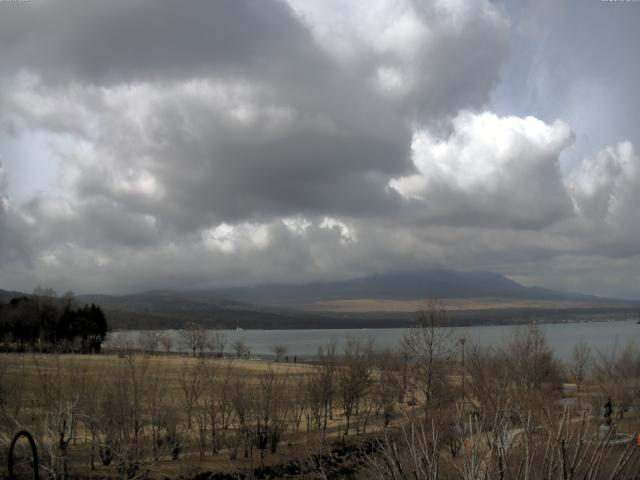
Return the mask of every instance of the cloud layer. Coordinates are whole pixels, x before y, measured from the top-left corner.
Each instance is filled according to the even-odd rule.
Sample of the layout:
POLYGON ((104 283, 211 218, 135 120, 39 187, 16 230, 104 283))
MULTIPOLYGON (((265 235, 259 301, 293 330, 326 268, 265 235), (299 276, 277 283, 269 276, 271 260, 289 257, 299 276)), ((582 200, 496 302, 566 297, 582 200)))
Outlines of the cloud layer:
POLYGON ((572 150, 576 136, 570 122, 492 112, 492 94, 500 87, 518 26, 505 9, 488 1, 465 2, 377 0, 366 7, 340 0, 326 2, 233 0, 185 5, 168 1, 109 2, 61 0, 0 5, 0 156, 6 168, 0 170, 0 288, 31 288, 37 284, 86 291, 122 292, 152 288, 229 285, 342 278, 376 272, 438 266, 502 271, 526 282, 607 294, 639 296, 638 240, 639 160, 634 146, 640 138, 627 137, 599 147, 566 174, 561 161, 572 150), (38 163, 54 165, 57 175, 50 188, 16 199, 9 192, 19 153, 35 150, 38 163), (626 258, 621 281, 610 280, 626 258), (599 282, 597 275, 607 271, 611 276, 599 282))

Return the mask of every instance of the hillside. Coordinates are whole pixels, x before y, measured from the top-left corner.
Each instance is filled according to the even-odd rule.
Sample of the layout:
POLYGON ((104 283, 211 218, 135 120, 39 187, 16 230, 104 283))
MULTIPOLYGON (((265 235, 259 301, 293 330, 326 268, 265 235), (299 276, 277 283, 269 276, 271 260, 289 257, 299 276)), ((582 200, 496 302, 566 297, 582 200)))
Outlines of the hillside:
MULTIPOLYGON (((275 329, 298 328, 366 328, 407 326, 412 323, 415 311, 429 298, 441 298, 453 321, 460 324, 511 323, 530 321, 559 321, 601 318, 625 318, 636 314, 637 306, 630 302, 524 286, 499 274, 483 272, 457 272, 446 270, 435 270, 378 275, 336 282, 319 282, 302 285, 266 285, 199 291, 151 291, 128 295, 81 295, 76 298, 80 303, 96 303, 104 309, 111 327, 117 329, 180 328, 190 322, 197 322, 207 327, 275 329)), ((0 290, 0 301, 25 294, 0 290)))
POLYGON ((429 270, 427 271, 405 272, 375 275, 348 280, 332 282, 317 282, 301 285, 262 285, 247 287, 220 289, 206 292, 192 292, 188 294, 197 297, 208 297, 229 298, 239 301, 265 305, 290 305, 341 300, 366 299, 389 300, 421 300, 429 298, 463 299, 468 298, 491 298, 541 300, 572 300, 610 303, 612 300, 579 294, 555 291, 538 287, 526 287, 500 274, 488 272, 458 272, 450 270, 429 270))

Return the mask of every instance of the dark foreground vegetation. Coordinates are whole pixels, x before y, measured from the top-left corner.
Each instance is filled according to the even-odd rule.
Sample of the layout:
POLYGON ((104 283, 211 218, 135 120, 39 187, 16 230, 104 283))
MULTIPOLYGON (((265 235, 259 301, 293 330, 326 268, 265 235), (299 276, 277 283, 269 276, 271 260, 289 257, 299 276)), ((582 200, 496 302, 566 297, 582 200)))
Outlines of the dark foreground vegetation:
POLYGON ((93 305, 77 305, 72 294, 67 294, 59 298, 52 290, 36 289, 33 295, 12 298, 7 304, 0 302, 0 349, 4 351, 75 352, 80 353, 99 352, 107 332, 107 321, 100 307, 93 305))
MULTIPOLYGON (((507 344, 488 349, 481 349, 458 337, 440 306, 436 302, 418 314, 415 326, 396 350, 376 351, 373 345, 352 341, 342 353, 330 344, 320 350, 313 364, 287 363, 285 353, 275 345, 276 362, 244 360, 240 346, 226 344, 223 337, 214 338, 220 354, 205 355, 203 345, 212 341, 203 331, 193 328, 182 335, 190 355, 164 355, 158 340, 144 333, 138 346, 120 345, 117 353, 97 355, 5 354, 0 356, 0 463, 5 466, 7 447, 14 432, 25 428, 34 434, 40 453, 41 476, 52 479, 81 478, 195 478, 199 479, 264 478, 319 478, 436 479, 636 479, 640 470, 640 448, 635 437, 640 429, 640 351, 632 344, 615 352, 594 352, 581 343, 567 364, 559 362, 548 347, 542 331, 536 326, 522 326, 507 344), (225 357, 225 350, 235 351, 234 358, 225 357)), ((24 475, 29 466, 23 443, 16 453, 24 475)))

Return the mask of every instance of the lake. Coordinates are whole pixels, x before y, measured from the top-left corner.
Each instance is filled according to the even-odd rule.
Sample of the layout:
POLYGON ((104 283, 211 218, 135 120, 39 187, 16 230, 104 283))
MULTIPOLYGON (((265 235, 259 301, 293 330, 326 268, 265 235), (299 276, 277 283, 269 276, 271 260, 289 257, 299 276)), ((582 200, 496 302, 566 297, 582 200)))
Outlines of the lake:
MULTIPOLYGON (((375 348, 379 349, 396 347, 408 330, 404 328, 386 328, 384 329, 349 329, 253 330, 224 330, 227 340, 227 351, 234 340, 244 339, 250 350, 252 355, 271 357, 274 344, 286 346, 289 357, 296 356, 300 358, 311 357, 317 354, 318 348, 332 342, 336 342, 338 351, 342 351, 348 339, 373 340, 375 348)), ((634 319, 623 321, 603 321, 579 323, 557 323, 540 325, 545 332, 548 343, 560 359, 566 360, 570 358, 574 346, 582 340, 594 349, 603 352, 612 352, 640 339, 640 326, 634 319)), ((478 326, 456 328, 456 335, 467 337, 467 349, 473 344, 483 346, 501 346, 510 340, 518 326, 512 325, 478 326)), ((105 344, 106 348, 122 341, 137 342, 140 331, 121 331, 112 333, 105 344)), ((167 330, 160 332, 173 338, 173 349, 182 352, 180 330, 167 330)))

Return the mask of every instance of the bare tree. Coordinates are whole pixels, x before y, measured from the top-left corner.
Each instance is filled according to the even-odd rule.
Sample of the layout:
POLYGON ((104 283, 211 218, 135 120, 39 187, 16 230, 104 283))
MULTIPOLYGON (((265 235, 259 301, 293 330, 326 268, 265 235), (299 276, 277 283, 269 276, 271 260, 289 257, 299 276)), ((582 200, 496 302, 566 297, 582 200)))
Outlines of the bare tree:
POLYGON ((396 403, 402 395, 400 392, 402 388, 402 363, 398 354, 387 349, 375 357, 375 364, 378 374, 375 378, 374 393, 377 410, 382 413, 384 427, 388 426, 390 422, 395 409, 396 403))
POLYGON ((100 447, 101 456, 104 464, 111 464, 111 459, 115 460, 115 466, 119 477, 125 479, 131 479, 140 474, 140 470, 144 456, 144 447, 142 442, 145 425, 145 400, 148 394, 149 379, 153 377, 149 370, 149 357, 140 355, 131 352, 118 359, 111 373, 107 378, 100 407, 102 420, 101 425, 103 437, 100 447))
POLYGON ((232 362, 230 361, 223 366, 217 363, 210 363, 205 370, 204 389, 203 401, 207 419, 209 426, 210 441, 212 453, 217 453, 224 438, 224 437, 232 422, 231 388, 232 370, 232 362))
POLYGON ((69 459, 68 448, 71 441, 75 439, 78 414, 78 400, 71 402, 59 400, 53 404, 48 406, 46 413, 43 419, 44 427, 44 443, 45 449, 50 459, 49 468, 50 475, 53 479, 60 480, 65 480, 69 474, 69 459))
POLYGON ((343 362, 337 370, 337 382, 338 396, 346 421, 344 435, 348 435, 351 423, 351 420, 354 414, 359 421, 360 409, 365 396, 372 383, 372 377, 370 365, 367 354, 359 343, 355 341, 349 341, 346 347, 343 362))
POLYGON ((300 428, 304 414, 307 408, 307 394, 305 380, 309 377, 305 375, 297 375, 294 377, 295 383, 289 387, 290 407, 290 422, 294 435, 297 437, 300 432, 300 428))
POLYGON ((95 470, 96 451, 97 443, 101 429, 101 418, 99 414, 100 406, 100 401, 103 395, 104 383, 103 379, 99 376, 93 375, 88 372, 84 372, 84 374, 77 374, 73 376, 79 381, 74 384, 80 388, 79 403, 80 414, 79 419, 83 425, 85 430, 90 436, 90 441, 87 447, 89 451, 89 462, 91 470, 95 470))
POLYGON ((572 378, 576 385, 577 390, 580 391, 580 388, 585 379, 591 359, 591 348, 583 340, 574 346, 569 366, 569 371, 572 378))
POLYGON ((539 390, 543 383, 558 382, 560 368, 548 344, 543 329, 535 324, 517 327, 512 339, 505 349, 505 353, 507 357, 507 366, 511 373, 512 380, 517 383, 521 390, 526 391, 539 390))
POLYGON ((190 323, 180 332, 182 340, 182 347, 192 352, 193 358, 198 353, 202 354, 206 348, 208 340, 208 334, 201 326, 195 323, 190 323))
POLYGON ((287 375, 279 375, 269 369, 265 373, 261 375, 258 393, 258 400, 255 406, 254 413, 255 417, 254 421, 255 429, 254 437, 256 446, 260 451, 261 457, 261 466, 264 466, 264 459, 267 449, 272 453, 276 453, 277 447, 286 424, 286 420, 289 409, 289 404, 286 393, 287 375))
POLYGON ((281 344, 277 344, 272 346, 271 350, 275 356, 275 360, 276 362, 280 362, 283 360, 287 353, 287 347, 281 344))
POLYGON ((138 342, 141 350, 146 353, 155 354, 158 350, 160 343, 161 336, 159 332, 155 331, 144 331, 139 334, 138 342))
POLYGON ((72 375, 62 367, 60 357, 56 355, 44 363, 35 355, 32 360, 38 376, 39 395, 41 400, 39 407, 42 421, 40 436, 43 440, 43 445, 49 459, 46 468, 53 479, 60 480, 66 479, 69 474, 69 459, 68 448, 71 442, 76 437, 79 412, 79 406, 80 388, 71 388, 75 380, 82 381, 82 375, 72 375))
POLYGON ((322 367, 318 366, 314 366, 312 370, 304 375, 300 383, 304 393, 304 399, 305 407, 304 412, 306 419, 307 432, 314 430, 321 430, 323 411, 325 404, 325 396, 324 385, 325 373, 322 367))
POLYGON ((256 404, 256 391, 249 391, 248 383, 237 377, 231 386, 231 402, 235 413, 235 417, 237 422, 236 429, 243 445, 244 457, 249 458, 250 464, 250 468, 253 469, 253 450, 255 442, 255 433, 252 422, 253 417, 256 404))
POLYGON ((213 352, 216 357, 221 358, 224 356, 224 352, 227 344, 227 340, 226 336, 224 332, 220 330, 216 330, 211 333, 209 340, 209 347, 213 352))
POLYGON ((171 351, 173 344, 173 340, 170 335, 165 334, 161 335, 161 336, 159 340, 160 344, 162 347, 165 354, 169 354, 171 351))
POLYGON ((423 387, 425 418, 429 417, 429 411, 434 401, 434 388, 438 382, 442 382, 442 378, 438 378, 437 370, 441 363, 451 358, 455 342, 454 331, 450 324, 445 308, 438 300, 433 299, 428 302, 424 308, 416 312, 416 324, 410 331, 406 337, 406 344, 412 355, 415 365, 416 380, 423 387))
POLYGON ((210 361, 203 358, 192 366, 193 405, 193 417, 194 415, 197 437, 197 442, 200 459, 204 459, 207 448, 209 420, 210 414, 208 392, 207 385, 209 365, 210 361))
POLYGON ((249 353, 249 349, 244 338, 242 338, 235 340, 232 344, 232 349, 238 358, 246 357, 249 353))
POLYGON ((203 379, 201 370, 198 364, 191 363, 185 360, 181 368, 178 381, 182 392, 182 397, 184 408, 185 416, 187 420, 187 430, 191 430, 193 426, 194 411, 198 400, 201 394, 203 379))
POLYGON ((484 412, 489 415, 499 411, 503 405, 505 397, 513 386, 508 369, 505 363, 505 357, 502 353, 490 348, 482 348, 473 344, 467 356, 466 366, 473 381, 471 383, 471 397, 475 398, 482 407, 484 412))
POLYGON ((174 415, 169 405, 169 400, 166 394, 169 386, 167 372, 165 368, 160 368, 155 374, 149 376, 147 394, 144 398, 144 410, 147 416, 147 420, 152 453, 154 462, 158 462, 166 451, 173 446, 167 444, 166 440, 169 435, 170 427, 174 415))
POLYGON ((335 394, 336 372, 337 360, 336 351, 337 345, 333 341, 324 346, 319 348, 318 357, 321 367, 319 371, 320 375, 319 379, 319 389, 322 413, 324 418, 322 429, 324 433, 327 429, 328 419, 332 419, 333 403, 335 394))

